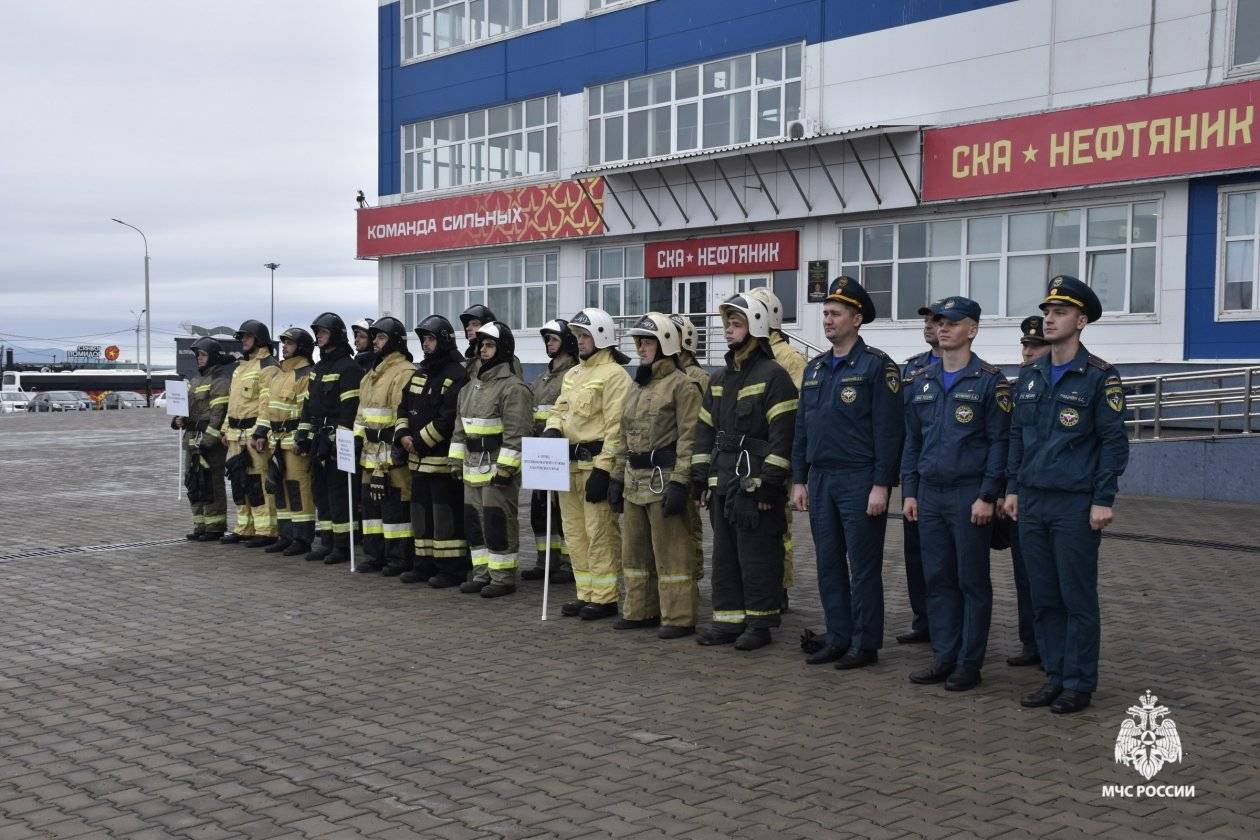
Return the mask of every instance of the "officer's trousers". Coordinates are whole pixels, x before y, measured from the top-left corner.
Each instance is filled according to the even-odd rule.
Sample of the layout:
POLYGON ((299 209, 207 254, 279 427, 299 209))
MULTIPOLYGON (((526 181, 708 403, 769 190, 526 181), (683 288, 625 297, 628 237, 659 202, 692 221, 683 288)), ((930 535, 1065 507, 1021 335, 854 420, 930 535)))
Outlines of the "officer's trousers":
POLYGON ((1096 689, 1100 638, 1100 618, 1097 585, 1097 564, 1101 532, 1093 530, 1089 523, 1091 494, 1044 490, 1024 486, 1018 492, 1018 523, 1020 546, 1028 574, 1034 614, 1035 633, 1044 668, 1050 682, 1075 691, 1092 692, 1096 689))
POLYGON ((584 602, 598 604, 615 604, 618 600, 618 583, 621 566, 621 531, 617 516, 612 511, 607 501, 593 503, 585 501, 585 484, 591 473, 590 463, 579 466, 571 471, 572 490, 559 494, 564 531, 575 579, 577 598, 584 602))
MULTIPOLYGON (((546 563, 547 535, 547 504, 548 490, 532 490, 530 498, 530 521, 537 551, 536 568, 543 569, 546 563)), ((572 566, 565 540, 558 492, 552 496, 551 534, 550 538, 552 570, 571 571, 572 566)))
POLYGON ((620 614, 626 619, 639 620, 659 617, 663 626, 695 627, 698 601, 693 552, 688 521, 684 515, 664 516, 662 500, 642 505, 627 500, 624 505, 622 532, 622 570, 625 594, 620 614))
POLYGON ((726 497, 712 492, 709 499, 710 521, 713 533, 712 582, 713 628, 725 632, 739 632, 745 627, 769 628, 779 626, 781 621, 785 519, 785 508, 780 505, 759 513, 756 528, 742 528, 729 521, 725 516, 726 497))
MULTIPOLYGON (((223 534, 226 528, 226 500, 224 468, 227 453, 223 446, 217 445, 201 455, 209 465, 209 479, 213 497, 211 501, 190 503, 194 525, 194 533, 223 534)), ((198 457, 198 450, 194 448, 185 454, 186 458, 198 457)))
POLYGON ((469 570, 469 551, 464 530, 464 488, 460 478, 447 472, 411 472, 410 516, 414 541, 415 562, 414 569, 423 580, 440 573, 459 580, 465 579, 469 570))
POLYGON ((831 644, 873 650, 882 647, 884 627, 882 575, 883 552, 887 515, 867 517, 866 510, 874 474, 868 467, 842 471, 813 468, 808 477, 809 509, 812 536, 815 542, 820 598, 824 611, 828 640, 831 644))
POLYGON ((311 459, 296 452, 292 449, 281 449, 284 462, 284 479, 275 497, 280 536, 310 545, 314 539, 316 512, 311 480, 311 459))
POLYGON ((520 480, 518 474, 508 487, 500 487, 489 482, 482 484, 463 483, 464 523, 471 560, 473 581, 515 585, 519 546, 518 501, 520 480))
POLYGON ((927 596, 921 547, 920 531, 917 523, 903 519, 904 562, 907 584, 908 598, 913 614, 911 630, 916 633, 928 633, 927 596))
POLYGON ((384 500, 372 500, 369 488, 373 470, 365 469, 362 474, 363 547, 370 564, 378 566, 393 565, 408 568, 412 562, 413 542, 409 507, 411 484, 409 472, 406 466, 388 468, 384 500))
POLYGON ((242 537, 263 536, 276 537, 275 499, 264 491, 263 481, 271 451, 266 448, 261 453, 254 450, 248 437, 229 442, 227 456, 232 458, 243 450, 248 453, 249 463, 244 502, 236 505, 236 525, 233 532, 242 537))
POLYGON ((922 559, 927 588, 928 618, 935 661, 940 665, 955 666, 960 670, 979 671, 984 662, 992 612, 992 596, 989 555, 993 524, 978 526, 971 523, 971 506, 980 495, 980 482, 976 480, 943 487, 923 480, 918 494, 919 528, 922 539, 922 559))
POLYGON ((1024 651, 1032 651, 1037 649, 1032 602, 1028 575, 1023 556, 1017 525, 1012 524, 1009 530, 1010 548, 1012 559, 1014 581, 1016 590, 1018 618, 1018 636, 1024 651))
POLYGON ((325 546, 338 548, 348 553, 351 536, 349 515, 351 496, 350 484, 347 480, 348 473, 339 470, 334 456, 328 459, 313 458, 311 469, 312 492, 317 512, 316 529, 325 546))

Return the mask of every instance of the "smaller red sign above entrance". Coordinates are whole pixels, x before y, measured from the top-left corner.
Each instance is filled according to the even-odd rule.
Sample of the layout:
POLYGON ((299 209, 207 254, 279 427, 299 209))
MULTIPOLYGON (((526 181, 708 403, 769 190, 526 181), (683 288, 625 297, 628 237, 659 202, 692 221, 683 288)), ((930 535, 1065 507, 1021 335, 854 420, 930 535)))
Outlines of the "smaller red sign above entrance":
POLYGON ((645 276, 651 278, 698 276, 728 273, 747 273, 794 269, 798 267, 798 231, 793 230, 645 243, 645 276))

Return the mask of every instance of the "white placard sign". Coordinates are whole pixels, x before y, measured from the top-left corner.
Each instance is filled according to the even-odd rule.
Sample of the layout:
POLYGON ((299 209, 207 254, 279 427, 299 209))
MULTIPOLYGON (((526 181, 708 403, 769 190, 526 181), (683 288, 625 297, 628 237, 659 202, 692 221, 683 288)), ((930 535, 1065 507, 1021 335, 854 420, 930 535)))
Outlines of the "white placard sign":
POLYGON ((183 380, 165 380, 165 393, 167 401, 166 412, 169 416, 188 417, 189 411, 188 384, 183 380))
POLYGON ((337 466, 339 470, 349 473, 356 473, 355 442, 354 432, 350 429, 339 427, 336 431, 336 438, 337 466))
POLYGON ((561 491, 568 491, 570 487, 569 456, 569 444, 565 438, 524 437, 522 441, 522 489, 561 491))

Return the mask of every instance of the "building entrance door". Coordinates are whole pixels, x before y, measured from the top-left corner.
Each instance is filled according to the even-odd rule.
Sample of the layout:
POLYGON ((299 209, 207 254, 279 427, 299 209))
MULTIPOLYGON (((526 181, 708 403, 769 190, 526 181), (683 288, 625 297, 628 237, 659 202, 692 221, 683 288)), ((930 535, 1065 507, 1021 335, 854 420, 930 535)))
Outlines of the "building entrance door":
POLYGON ((707 355, 708 335, 707 319, 703 316, 709 311, 709 283, 707 278, 677 278, 674 282, 674 312, 690 318, 698 332, 698 345, 697 356, 702 359, 707 355))

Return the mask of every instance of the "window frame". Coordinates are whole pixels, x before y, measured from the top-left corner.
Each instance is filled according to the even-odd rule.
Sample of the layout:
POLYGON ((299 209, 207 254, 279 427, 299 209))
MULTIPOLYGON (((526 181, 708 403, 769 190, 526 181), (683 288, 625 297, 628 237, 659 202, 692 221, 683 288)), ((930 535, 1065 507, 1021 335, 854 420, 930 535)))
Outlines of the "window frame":
MULTIPOLYGON (((442 257, 402 263, 400 288, 402 319, 413 329, 426 316, 434 313, 434 296, 438 291, 463 293, 462 311, 477 302, 488 306, 490 289, 520 289, 519 311, 515 313, 516 321, 496 309, 494 313, 517 333, 539 328, 557 316, 559 305, 559 249, 550 249, 506 254, 487 253, 483 256, 442 257), (506 284, 490 284, 488 263, 495 260, 513 260, 518 264, 512 271, 520 276, 520 281, 506 284), (462 285, 435 288, 434 281, 436 266, 461 266, 463 278, 462 285), (530 289, 541 289, 543 297, 543 318, 538 324, 528 323, 530 289), (543 279, 530 281, 528 273, 530 259, 541 259, 543 264, 543 279), (480 283, 469 282, 474 273, 469 266, 475 263, 480 264, 480 283), (428 271, 427 288, 417 288, 422 270, 428 271), (548 286, 553 292, 554 307, 549 313, 547 308, 548 286), (420 298, 427 298, 427 302, 421 307, 420 298)), ((457 318, 451 321, 458 334, 463 329, 457 318)))
POLYGON ((1260 321, 1260 241, 1260 182, 1245 183, 1218 187, 1217 225, 1214 294, 1215 322, 1246 321, 1260 321), (1226 264, 1226 246, 1229 241, 1251 241, 1253 245, 1252 266, 1252 309, 1225 309, 1226 264), (1255 193, 1258 204, 1252 222, 1251 235, 1229 237, 1227 233, 1228 199, 1234 194, 1255 193))
POLYGON ((604 304, 605 288, 616 287, 618 291, 619 313, 609 313, 615 318, 631 318, 640 316, 651 310, 652 300, 652 283, 665 284, 668 289, 668 297, 672 304, 674 292, 674 278, 662 278, 646 277, 643 256, 646 247, 644 242, 632 242, 600 244, 583 248, 582 289, 582 309, 593 305, 599 308, 609 310, 604 304), (622 250, 622 270, 619 277, 604 277, 602 269, 603 251, 622 250), (631 311, 627 306, 627 281, 638 281, 642 283, 644 311, 631 311), (627 252, 633 249, 639 250, 638 273, 626 272, 627 252), (601 262, 600 276, 596 278, 589 277, 589 261, 591 253, 599 253, 601 262), (597 287, 598 301, 592 305, 589 296, 592 284, 597 287))
MULTIPOLYGON (((1126 272, 1124 295, 1125 311, 1104 311, 1107 322, 1160 322, 1161 316, 1162 242, 1166 195, 1158 192, 1092 198, 1087 200, 972 208, 933 215, 909 215, 902 217, 868 217, 836 221, 836 242, 840 271, 861 280, 861 268, 889 265, 893 268, 889 315, 882 315, 869 326, 881 328, 901 327, 921 320, 917 315, 911 318, 896 318, 899 294, 901 290, 900 264, 959 261, 959 294, 970 295, 970 264, 997 260, 998 266, 998 311, 1007 312, 1009 279, 1008 266, 1011 257, 1052 255, 1058 253, 1076 253, 1076 276, 1088 279, 1089 258, 1092 253, 1125 250, 1126 272), (1009 246, 1011 217, 1034 213, 1053 213, 1077 210, 1079 237, 1077 247, 1012 251, 1009 246), (960 248, 956 256, 899 258, 901 225, 957 220, 961 222, 960 248), (843 237, 845 229, 859 229, 885 225, 893 226, 892 258, 853 262, 845 259, 843 237), (1088 210, 1118 205, 1127 207, 1128 240, 1122 245, 1088 245, 1088 210), (1132 284, 1132 251, 1141 248, 1154 248, 1154 299, 1152 312, 1131 312, 1132 284), (1002 218, 1000 252, 967 253, 968 220, 993 217, 1002 218), (1156 228, 1151 242, 1132 241, 1133 206, 1155 203, 1156 228)), ((981 315, 984 323, 1017 324, 1030 313, 993 315, 986 313, 981 315)))
MULTIPOLYGON (((1226 51, 1224 59, 1225 74, 1227 78, 1260 74, 1260 60, 1236 64, 1234 60, 1235 46, 1237 31, 1237 18, 1240 6, 1240 0, 1230 0, 1228 10, 1226 51)), ((1257 14, 1260 14, 1260 7, 1257 7, 1257 14)))
POLYGON ((586 7, 584 14, 585 17, 592 17, 652 2, 654 0, 601 0, 601 7, 596 9, 590 9, 589 4, 590 0, 583 0, 583 3, 586 7))
MULTIPOLYGON (((408 0, 399 0, 399 44, 400 66, 406 66, 480 46, 505 40, 561 24, 560 0, 544 0, 544 21, 532 24, 527 24, 529 0, 512 0, 520 7, 523 26, 493 35, 477 38, 469 37, 460 44, 442 49, 408 55, 407 47, 409 31, 412 20, 426 14, 432 16, 434 4, 440 4, 443 9, 458 5, 464 8, 465 36, 471 36, 471 22, 470 5, 478 0, 424 0, 430 3, 430 8, 423 10, 407 14, 408 0), (554 15, 549 14, 554 10, 554 15)), ((488 29, 489 0, 479 0, 484 4, 487 16, 484 20, 488 29)))

